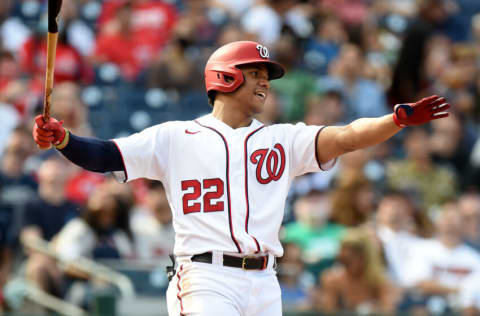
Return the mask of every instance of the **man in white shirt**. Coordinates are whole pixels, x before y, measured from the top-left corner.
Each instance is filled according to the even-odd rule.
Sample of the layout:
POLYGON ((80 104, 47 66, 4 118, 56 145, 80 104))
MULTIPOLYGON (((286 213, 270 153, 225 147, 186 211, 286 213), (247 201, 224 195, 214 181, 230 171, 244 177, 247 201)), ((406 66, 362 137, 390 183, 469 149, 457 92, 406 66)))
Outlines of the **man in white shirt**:
POLYGON ((450 203, 445 206, 443 211, 436 220, 437 236, 433 239, 426 241, 413 249, 412 260, 406 263, 405 268, 408 272, 407 277, 405 279, 405 284, 422 294, 428 296, 434 296, 443 297, 451 306, 456 307, 458 304, 458 295, 459 288, 463 282, 476 272, 480 270, 480 254, 474 249, 463 243, 462 238, 463 234, 462 229, 463 225, 462 220, 455 203, 450 203))

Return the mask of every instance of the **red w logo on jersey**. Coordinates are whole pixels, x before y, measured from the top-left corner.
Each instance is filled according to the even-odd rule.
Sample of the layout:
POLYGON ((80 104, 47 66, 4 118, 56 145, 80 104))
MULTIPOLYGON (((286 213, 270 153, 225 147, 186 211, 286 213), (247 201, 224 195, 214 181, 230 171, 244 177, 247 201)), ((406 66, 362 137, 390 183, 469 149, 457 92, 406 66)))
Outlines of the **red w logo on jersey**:
POLYGON ((250 160, 252 163, 257 165, 256 172, 256 176, 258 181, 262 184, 267 184, 272 181, 276 181, 280 179, 284 171, 285 167, 285 153, 284 149, 281 144, 278 143, 274 145, 274 149, 269 150, 267 149, 258 149, 251 155, 250 160), (264 178, 262 176, 262 171, 264 164, 268 177, 264 178))

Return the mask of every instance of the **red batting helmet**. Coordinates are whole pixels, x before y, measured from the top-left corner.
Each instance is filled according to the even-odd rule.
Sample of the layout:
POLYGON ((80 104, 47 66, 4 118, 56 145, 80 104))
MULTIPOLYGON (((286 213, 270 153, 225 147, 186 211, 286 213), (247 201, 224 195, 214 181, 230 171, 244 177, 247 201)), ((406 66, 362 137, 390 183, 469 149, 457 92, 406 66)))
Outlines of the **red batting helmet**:
POLYGON ((245 81, 241 70, 235 66, 253 63, 262 63, 267 65, 269 80, 281 78, 285 72, 284 68, 279 64, 270 60, 268 49, 264 46, 256 42, 250 41, 237 41, 225 45, 219 48, 212 54, 207 62, 205 69, 205 80, 207 93, 214 90, 224 92, 233 92, 245 81), (225 76, 233 78, 233 81, 227 82, 225 76))

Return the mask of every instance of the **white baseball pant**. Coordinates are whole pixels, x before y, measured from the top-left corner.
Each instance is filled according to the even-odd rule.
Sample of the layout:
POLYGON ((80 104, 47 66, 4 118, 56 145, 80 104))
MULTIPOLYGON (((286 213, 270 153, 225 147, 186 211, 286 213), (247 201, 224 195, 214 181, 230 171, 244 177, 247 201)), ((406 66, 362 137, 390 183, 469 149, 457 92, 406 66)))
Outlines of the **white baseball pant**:
POLYGON ((175 275, 170 282, 167 292, 167 302, 169 316, 210 316, 214 315, 231 316, 273 316, 282 315, 281 291, 275 271, 272 266, 274 261, 273 256, 270 256, 268 265, 265 270, 253 270, 245 271, 240 268, 226 267, 221 264, 222 253, 214 252, 212 263, 191 262, 189 258, 177 258, 179 264, 175 275))

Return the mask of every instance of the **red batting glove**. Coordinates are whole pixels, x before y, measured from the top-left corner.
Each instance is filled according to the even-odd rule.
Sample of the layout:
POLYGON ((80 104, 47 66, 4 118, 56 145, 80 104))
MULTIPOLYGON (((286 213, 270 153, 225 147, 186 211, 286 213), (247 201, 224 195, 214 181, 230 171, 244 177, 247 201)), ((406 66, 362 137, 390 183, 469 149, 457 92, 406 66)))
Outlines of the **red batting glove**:
POLYGON ((445 98, 434 95, 429 97, 428 97, 414 103, 398 104, 394 107, 393 119, 397 126, 402 127, 424 124, 432 120, 438 119, 449 116, 449 113, 445 112, 450 107, 445 98))
POLYGON ((61 143, 65 139, 66 132, 62 125, 64 121, 59 121, 51 117, 48 122, 44 122, 42 114, 35 117, 35 123, 33 129, 33 137, 35 141, 40 149, 49 149, 53 143, 53 145, 57 145, 61 143))

